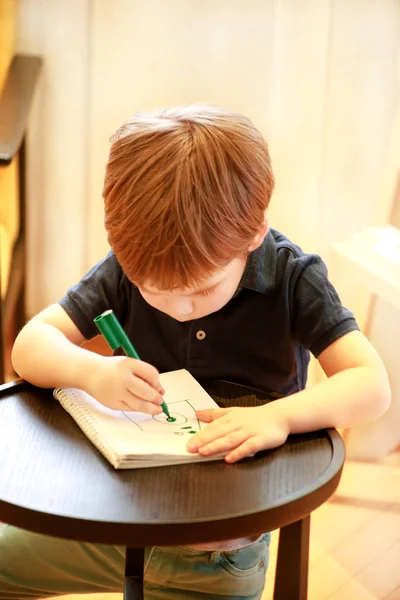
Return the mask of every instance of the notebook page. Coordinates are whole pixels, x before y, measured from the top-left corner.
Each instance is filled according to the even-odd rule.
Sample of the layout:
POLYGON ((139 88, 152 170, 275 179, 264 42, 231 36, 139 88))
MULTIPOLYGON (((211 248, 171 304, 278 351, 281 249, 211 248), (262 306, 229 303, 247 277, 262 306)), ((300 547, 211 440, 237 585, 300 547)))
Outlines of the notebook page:
MULTIPOLYGON (((69 390, 70 406, 66 406, 65 399, 62 403, 79 424, 81 419, 85 415, 86 420, 95 430, 96 439, 101 440, 118 455, 127 456, 150 455, 154 457, 161 457, 166 455, 195 457, 186 450, 187 442, 194 433, 207 426, 196 418, 195 411, 201 409, 218 407, 218 406, 186 369, 161 374, 160 380, 166 391, 164 398, 168 406, 170 414, 176 421, 168 422, 165 413, 153 416, 133 411, 114 411, 102 405, 84 391, 75 389, 69 390)), ((94 437, 86 432, 89 437, 94 437)))

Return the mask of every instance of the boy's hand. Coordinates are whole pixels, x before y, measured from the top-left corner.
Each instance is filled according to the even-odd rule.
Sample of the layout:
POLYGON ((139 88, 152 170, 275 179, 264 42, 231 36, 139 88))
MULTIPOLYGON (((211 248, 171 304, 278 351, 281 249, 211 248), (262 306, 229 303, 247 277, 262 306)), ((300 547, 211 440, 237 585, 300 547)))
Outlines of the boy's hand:
POLYGON ((148 363, 128 357, 99 357, 99 362, 89 373, 85 390, 104 406, 116 410, 129 410, 138 411, 154 415, 161 413, 162 396, 165 391, 160 384, 158 370, 148 363))
POLYGON ((201 455, 206 456, 229 451, 224 460, 231 463, 264 449, 269 449, 282 445, 286 440, 289 433, 289 428, 283 417, 268 405, 259 407, 247 408, 209 409, 195 412, 200 421, 211 423, 208 427, 195 435, 187 445, 187 449, 192 452, 197 452, 201 455))

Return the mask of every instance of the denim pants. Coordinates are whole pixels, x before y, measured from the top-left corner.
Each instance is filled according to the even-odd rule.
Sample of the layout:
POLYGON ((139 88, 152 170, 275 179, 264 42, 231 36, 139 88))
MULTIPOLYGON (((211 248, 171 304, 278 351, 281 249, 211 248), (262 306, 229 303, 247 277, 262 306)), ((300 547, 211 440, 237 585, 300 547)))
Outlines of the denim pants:
MULTIPOLYGON (((105 593, 123 593, 125 551, 123 547, 75 542, 32 533, 0 523, 0 600, 22 600, 26 598, 42 598, 66 594, 105 593)), ((144 600, 231 600, 260 600, 263 591, 269 555, 270 534, 266 533, 259 541, 238 550, 224 552, 201 551, 185 547, 153 547, 145 550, 144 600)))

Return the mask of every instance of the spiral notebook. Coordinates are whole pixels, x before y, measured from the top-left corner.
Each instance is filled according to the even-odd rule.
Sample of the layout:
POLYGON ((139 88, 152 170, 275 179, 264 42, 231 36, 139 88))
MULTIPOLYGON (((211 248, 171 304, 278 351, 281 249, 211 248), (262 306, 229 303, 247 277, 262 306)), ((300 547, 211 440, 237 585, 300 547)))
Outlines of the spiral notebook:
POLYGON ((208 425, 196 419, 195 411, 210 408, 218 408, 217 404, 186 369, 160 374, 160 380, 166 391, 164 398, 175 422, 168 422, 164 413, 154 416, 132 411, 114 411, 97 402, 94 398, 82 390, 74 388, 55 388, 53 395, 76 422, 88 438, 116 469, 141 468, 214 460, 223 458, 223 454, 206 457, 190 453, 185 448, 191 436, 208 425))

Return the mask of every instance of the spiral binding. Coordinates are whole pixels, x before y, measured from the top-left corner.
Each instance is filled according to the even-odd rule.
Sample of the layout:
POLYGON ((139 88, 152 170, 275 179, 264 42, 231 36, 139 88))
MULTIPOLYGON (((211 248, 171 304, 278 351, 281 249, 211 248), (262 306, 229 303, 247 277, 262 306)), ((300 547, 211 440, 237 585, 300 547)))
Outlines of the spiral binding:
POLYGON ((80 428, 87 437, 116 469, 120 461, 116 453, 107 442, 100 434, 96 426, 96 420, 74 391, 73 389, 54 388, 53 397, 58 400, 63 407, 75 421, 80 428))

